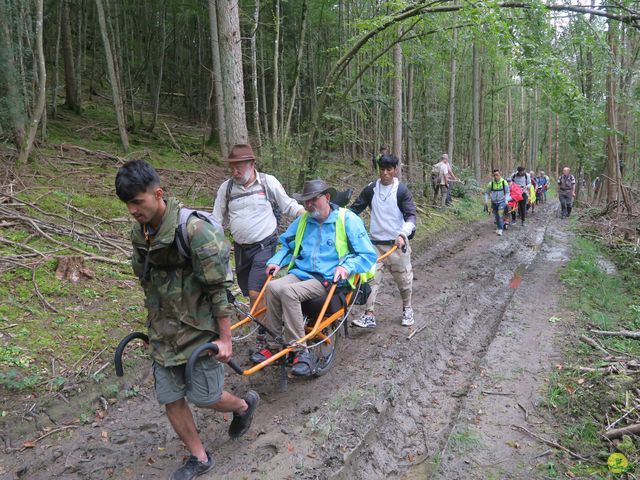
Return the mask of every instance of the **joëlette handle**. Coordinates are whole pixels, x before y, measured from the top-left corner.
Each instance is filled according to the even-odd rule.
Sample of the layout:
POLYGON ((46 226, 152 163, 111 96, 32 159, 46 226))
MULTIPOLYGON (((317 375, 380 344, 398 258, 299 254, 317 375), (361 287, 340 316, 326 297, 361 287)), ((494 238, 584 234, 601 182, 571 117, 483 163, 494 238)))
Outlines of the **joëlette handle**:
POLYGON ((145 343, 149 343, 149 339, 147 335, 141 332, 133 332, 128 335, 121 340, 116 349, 114 359, 115 368, 117 376, 122 377, 124 374, 122 363, 122 357, 124 350, 128 343, 135 339, 142 339, 145 343))
MULTIPOLYGON (((208 342, 197 347, 190 356, 185 369, 185 381, 187 389, 191 389, 191 380, 194 367, 197 360, 204 351, 211 350, 216 355, 219 351, 218 345, 208 342)), ((227 363, 232 370, 241 375, 243 375, 243 371, 233 359, 230 359, 227 363)))

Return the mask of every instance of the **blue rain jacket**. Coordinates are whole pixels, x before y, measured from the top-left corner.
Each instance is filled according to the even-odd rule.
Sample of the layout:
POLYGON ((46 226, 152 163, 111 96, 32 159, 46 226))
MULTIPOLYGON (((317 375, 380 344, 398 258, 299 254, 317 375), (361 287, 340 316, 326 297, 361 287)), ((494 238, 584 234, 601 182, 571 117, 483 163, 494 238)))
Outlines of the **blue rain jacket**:
MULTIPOLYGON (((298 256, 289 272, 302 280, 321 277, 328 280, 332 280, 337 266, 343 266, 349 274, 369 272, 377 260, 377 251, 371 242, 363 222, 358 216, 348 210, 345 217, 345 227, 351 253, 340 259, 335 247, 336 229, 336 223, 338 216, 338 208, 332 204, 332 210, 328 218, 321 223, 309 216, 298 256)), ((295 236, 300 217, 297 217, 279 238, 282 247, 266 264, 275 264, 285 267, 289 264, 294 250, 295 236)))

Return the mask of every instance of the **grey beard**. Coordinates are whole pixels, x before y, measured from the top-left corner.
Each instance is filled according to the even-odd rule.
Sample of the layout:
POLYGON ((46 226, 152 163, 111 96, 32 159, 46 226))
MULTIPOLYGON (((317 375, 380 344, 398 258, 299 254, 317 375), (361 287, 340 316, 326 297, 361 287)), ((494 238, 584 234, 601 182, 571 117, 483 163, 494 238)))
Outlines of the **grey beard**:
POLYGON ((245 185, 248 181, 250 177, 252 172, 250 171, 249 171, 239 179, 233 178, 234 183, 238 185, 245 185))
POLYGON ((311 212, 307 212, 309 216, 317 220, 321 215, 320 211, 316 209, 317 210, 315 210, 311 212))

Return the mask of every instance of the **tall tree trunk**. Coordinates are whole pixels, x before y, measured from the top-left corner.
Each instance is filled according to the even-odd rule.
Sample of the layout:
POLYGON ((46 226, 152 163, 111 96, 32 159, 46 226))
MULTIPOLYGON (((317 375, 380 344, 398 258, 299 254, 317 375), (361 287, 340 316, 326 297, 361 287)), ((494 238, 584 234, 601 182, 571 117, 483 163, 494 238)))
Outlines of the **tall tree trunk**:
POLYGON ((73 39, 71 29, 71 24, 69 12, 69 0, 62 0, 62 46, 65 71, 65 107, 70 109, 77 113, 81 110, 78 97, 76 81, 77 78, 75 68, 75 62, 73 50, 73 39))
POLYGON ((408 65, 407 84, 407 150, 406 163, 407 167, 406 178, 406 183, 415 180, 416 164, 416 160, 414 157, 414 130, 413 132, 414 122, 414 66, 411 64, 408 65))
POLYGON ((52 90, 51 117, 56 119, 57 111, 57 100, 59 84, 59 56, 60 47, 62 26, 61 22, 64 0, 60 0, 58 5, 57 26, 54 66, 54 76, 52 90))
POLYGON ((452 46, 451 52, 450 69, 449 95, 448 100, 448 130, 447 153, 451 162, 453 162, 453 157, 455 137, 455 104, 456 97, 455 93, 456 85, 456 72, 457 68, 456 59, 456 54, 458 33, 457 29, 453 29, 452 46))
POLYGON ((260 87, 261 93, 260 97, 262 121, 262 125, 265 137, 269 137, 269 132, 268 105, 266 83, 265 77, 266 77, 264 54, 264 41, 259 42, 260 50, 259 48, 260 60, 260 87))
POLYGON ((608 132, 606 138, 606 163, 605 167, 607 191, 607 204, 620 200, 619 192, 620 190, 620 175, 618 159, 617 129, 616 114, 616 88, 615 71, 617 67, 617 29, 614 21, 608 21, 608 36, 607 36, 611 59, 607 67, 606 78, 606 112, 608 132))
MULTIPOLYGON (((279 72, 280 58, 279 60, 280 42, 280 0, 275 0, 274 5, 274 41, 273 64, 273 79, 272 102, 272 133, 272 140, 274 144, 276 143, 279 131, 278 119, 279 107, 279 91, 280 85, 279 72)), ((274 166, 277 166, 277 156, 274 156, 274 166)))
POLYGON ((95 0, 96 4, 99 24, 104 47, 107 64, 112 91, 112 96, 115 112, 117 125, 119 132, 123 149, 125 153, 129 151, 129 143, 125 120, 122 96, 120 92, 120 83, 117 77, 111 45, 108 34, 104 8, 101 0, 95 0))
MULTIPOLYGON (((506 95, 507 95, 506 116, 506 137, 505 144, 506 142, 505 151, 506 163, 501 164, 504 169, 504 173, 510 172, 513 164, 513 111, 512 92, 512 88, 508 85, 506 95)), ((507 67, 507 78, 510 78, 510 69, 507 67)))
POLYGON ((25 136, 21 146, 18 158, 18 164, 25 164, 32 150, 37 130, 45 108, 46 98, 46 73, 43 43, 43 0, 36 0, 36 15, 35 30, 36 42, 35 47, 38 59, 37 63, 38 75, 37 96, 32 115, 28 123, 25 136))
POLYGON ((78 23, 78 27, 76 55, 75 69, 76 73, 76 91, 78 103, 81 109, 83 100, 82 89, 82 73, 86 63, 86 41, 87 9, 91 4, 86 4, 83 1, 77 10, 78 23))
POLYGON ((481 181, 481 163, 480 110, 480 84, 481 80, 480 75, 479 51, 476 42, 473 43, 472 64, 472 150, 472 161, 474 168, 474 176, 479 185, 481 181))
POLYGON ((284 138, 286 139, 290 133, 291 123, 300 81, 301 69, 305 47, 305 40, 307 25, 307 20, 308 0, 304 0, 302 5, 301 24, 298 45, 298 50, 295 67, 294 80, 290 95, 290 100, 287 117, 286 124, 284 128, 284 138))
POLYGON ((243 143, 248 143, 248 134, 245 113, 244 91, 242 65, 241 37, 240 33, 238 0, 217 0, 217 8, 220 49, 221 69, 223 84, 223 94, 225 101, 225 113, 227 148, 234 144, 243 143))
POLYGON ((166 6, 164 3, 160 14, 161 32, 160 30, 161 40, 161 45, 158 52, 157 67, 157 72, 154 72, 152 66, 154 62, 148 59, 150 71, 149 79, 153 88, 152 89, 152 109, 153 109, 151 121, 148 127, 148 131, 152 132, 155 128, 159 114, 161 89, 164 70, 164 65, 166 41, 166 6))
POLYGON ((258 150, 262 145, 262 137, 260 125, 260 113, 259 102, 258 81, 257 58, 257 38, 260 16, 260 0, 255 0, 255 5, 253 18, 254 22, 253 27, 250 46, 251 50, 251 59, 252 75, 251 77, 253 108, 254 133, 256 137, 258 150))
POLYGON ((549 111, 548 122, 547 145, 547 151, 546 172, 547 174, 551 172, 552 158, 553 133, 553 113, 549 111))
MULTIPOLYGON (((403 113, 402 109, 403 97, 403 57, 401 44, 397 43, 394 47, 394 102, 393 113, 394 125, 393 148, 393 154, 398 158, 400 167, 398 170, 398 178, 402 179, 402 127, 403 113)), ((398 34, 402 37, 402 28, 400 28, 398 34)))
POLYGON ((216 8, 216 0, 208 0, 211 37, 212 61, 213 70, 214 96, 215 105, 214 110, 215 125, 212 129, 212 137, 218 142, 220 151, 223 156, 226 156, 228 152, 228 143, 226 130, 225 108, 222 77, 222 70, 220 52, 220 45, 219 41, 220 37, 218 27, 218 14, 216 8))
MULTIPOLYGON (((556 115, 556 137, 554 143, 555 158, 556 172, 556 180, 560 175, 560 115, 556 115)), ((551 173, 550 171, 546 173, 551 173)))

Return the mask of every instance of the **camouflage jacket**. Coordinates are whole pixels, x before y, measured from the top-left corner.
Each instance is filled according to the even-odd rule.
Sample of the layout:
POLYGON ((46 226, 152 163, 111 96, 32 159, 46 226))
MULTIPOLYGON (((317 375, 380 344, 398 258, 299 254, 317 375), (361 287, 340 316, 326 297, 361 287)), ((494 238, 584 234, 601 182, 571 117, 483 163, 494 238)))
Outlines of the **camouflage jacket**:
POLYGON ((216 317, 231 316, 231 308, 227 301, 226 288, 231 286, 233 279, 229 256, 230 248, 221 228, 217 229, 205 221, 191 216, 187 224, 187 230, 190 241, 191 259, 185 259, 179 254, 175 241, 180 205, 176 199, 169 198, 160 229, 156 236, 147 241, 141 224, 134 224, 131 235, 133 247, 132 264, 134 272, 139 278, 145 293, 148 313, 147 323, 152 358, 159 364, 167 367, 185 364, 193 350, 198 346, 218 337, 216 317))

